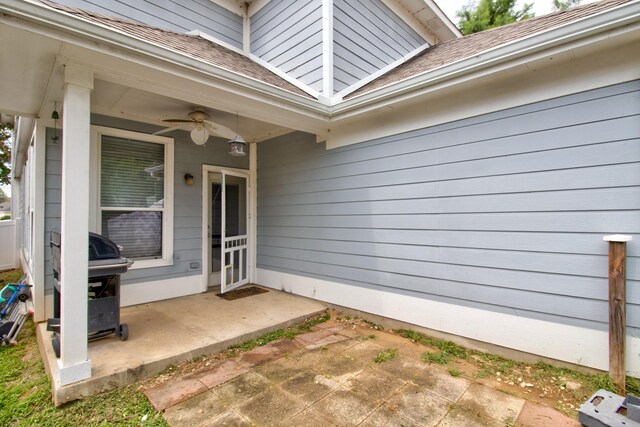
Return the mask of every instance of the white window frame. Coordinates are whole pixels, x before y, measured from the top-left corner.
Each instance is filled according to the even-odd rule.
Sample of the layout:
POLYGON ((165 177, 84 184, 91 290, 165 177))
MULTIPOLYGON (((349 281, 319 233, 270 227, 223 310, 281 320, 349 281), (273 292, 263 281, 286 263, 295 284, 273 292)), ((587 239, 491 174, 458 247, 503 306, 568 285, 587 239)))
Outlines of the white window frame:
MULTIPOLYGON (((107 136, 159 144, 164 146, 165 165, 164 178, 165 200, 164 198, 162 233, 162 257, 157 259, 136 260, 130 270, 149 268, 173 265, 174 205, 174 142, 172 138, 100 126, 91 126, 91 155, 92 171, 90 184, 93 189, 90 204, 95 207, 90 214, 90 230, 101 234, 102 214, 102 208, 100 204, 101 148, 102 136, 107 136)), ((145 208, 134 209, 139 212, 145 208)))

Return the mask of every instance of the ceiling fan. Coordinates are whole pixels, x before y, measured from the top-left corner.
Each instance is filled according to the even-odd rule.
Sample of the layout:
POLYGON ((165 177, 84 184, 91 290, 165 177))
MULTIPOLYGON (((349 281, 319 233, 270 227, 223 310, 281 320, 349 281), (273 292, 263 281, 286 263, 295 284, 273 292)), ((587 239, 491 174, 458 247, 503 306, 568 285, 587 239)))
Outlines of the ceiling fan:
POLYGON ((188 118, 182 119, 178 118, 166 119, 161 120, 166 123, 175 123, 177 124, 154 133, 154 135, 158 135, 176 130, 183 130, 190 131, 191 138, 196 145, 204 145, 211 134, 225 138, 228 138, 231 150, 230 154, 240 156, 245 155, 246 142, 239 134, 224 126, 210 120, 210 116, 202 107, 198 107, 187 114, 188 118))

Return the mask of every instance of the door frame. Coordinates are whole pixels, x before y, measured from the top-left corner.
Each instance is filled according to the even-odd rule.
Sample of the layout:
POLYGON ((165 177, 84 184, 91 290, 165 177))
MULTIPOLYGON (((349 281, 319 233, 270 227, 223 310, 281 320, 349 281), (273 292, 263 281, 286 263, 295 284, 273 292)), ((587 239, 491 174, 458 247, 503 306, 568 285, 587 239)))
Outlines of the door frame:
POLYGON ((247 205, 248 220, 247 229, 249 250, 247 252, 248 259, 247 262, 249 282, 252 283, 255 279, 255 274, 256 263, 254 255, 256 246, 255 205, 254 189, 252 185, 254 182, 254 172, 249 169, 242 169, 203 164, 202 167, 202 269, 202 292, 208 291, 208 283, 211 257, 209 252, 211 249, 208 241, 209 203, 210 205, 208 188, 209 184, 209 173, 221 173, 224 171, 241 174, 247 176, 248 206, 247 205))

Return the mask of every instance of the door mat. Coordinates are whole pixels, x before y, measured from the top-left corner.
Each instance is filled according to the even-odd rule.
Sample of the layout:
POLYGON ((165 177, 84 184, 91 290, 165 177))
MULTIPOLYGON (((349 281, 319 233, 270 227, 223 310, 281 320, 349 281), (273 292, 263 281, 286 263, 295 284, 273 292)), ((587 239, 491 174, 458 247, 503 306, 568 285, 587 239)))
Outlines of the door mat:
POLYGON ((217 296, 224 299, 229 301, 251 296, 268 292, 268 290, 258 287, 252 286, 250 287, 236 290, 224 293, 225 294, 217 294, 217 296))

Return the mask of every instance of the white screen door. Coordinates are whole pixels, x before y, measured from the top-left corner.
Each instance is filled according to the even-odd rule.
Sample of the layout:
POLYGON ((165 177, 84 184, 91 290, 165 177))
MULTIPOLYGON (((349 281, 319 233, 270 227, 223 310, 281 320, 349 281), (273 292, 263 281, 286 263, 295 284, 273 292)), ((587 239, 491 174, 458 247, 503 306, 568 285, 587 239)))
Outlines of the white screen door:
POLYGON ((221 170, 221 220, 220 275, 221 293, 225 292, 245 284, 249 282, 248 235, 248 216, 249 196, 248 192, 249 174, 221 170))

